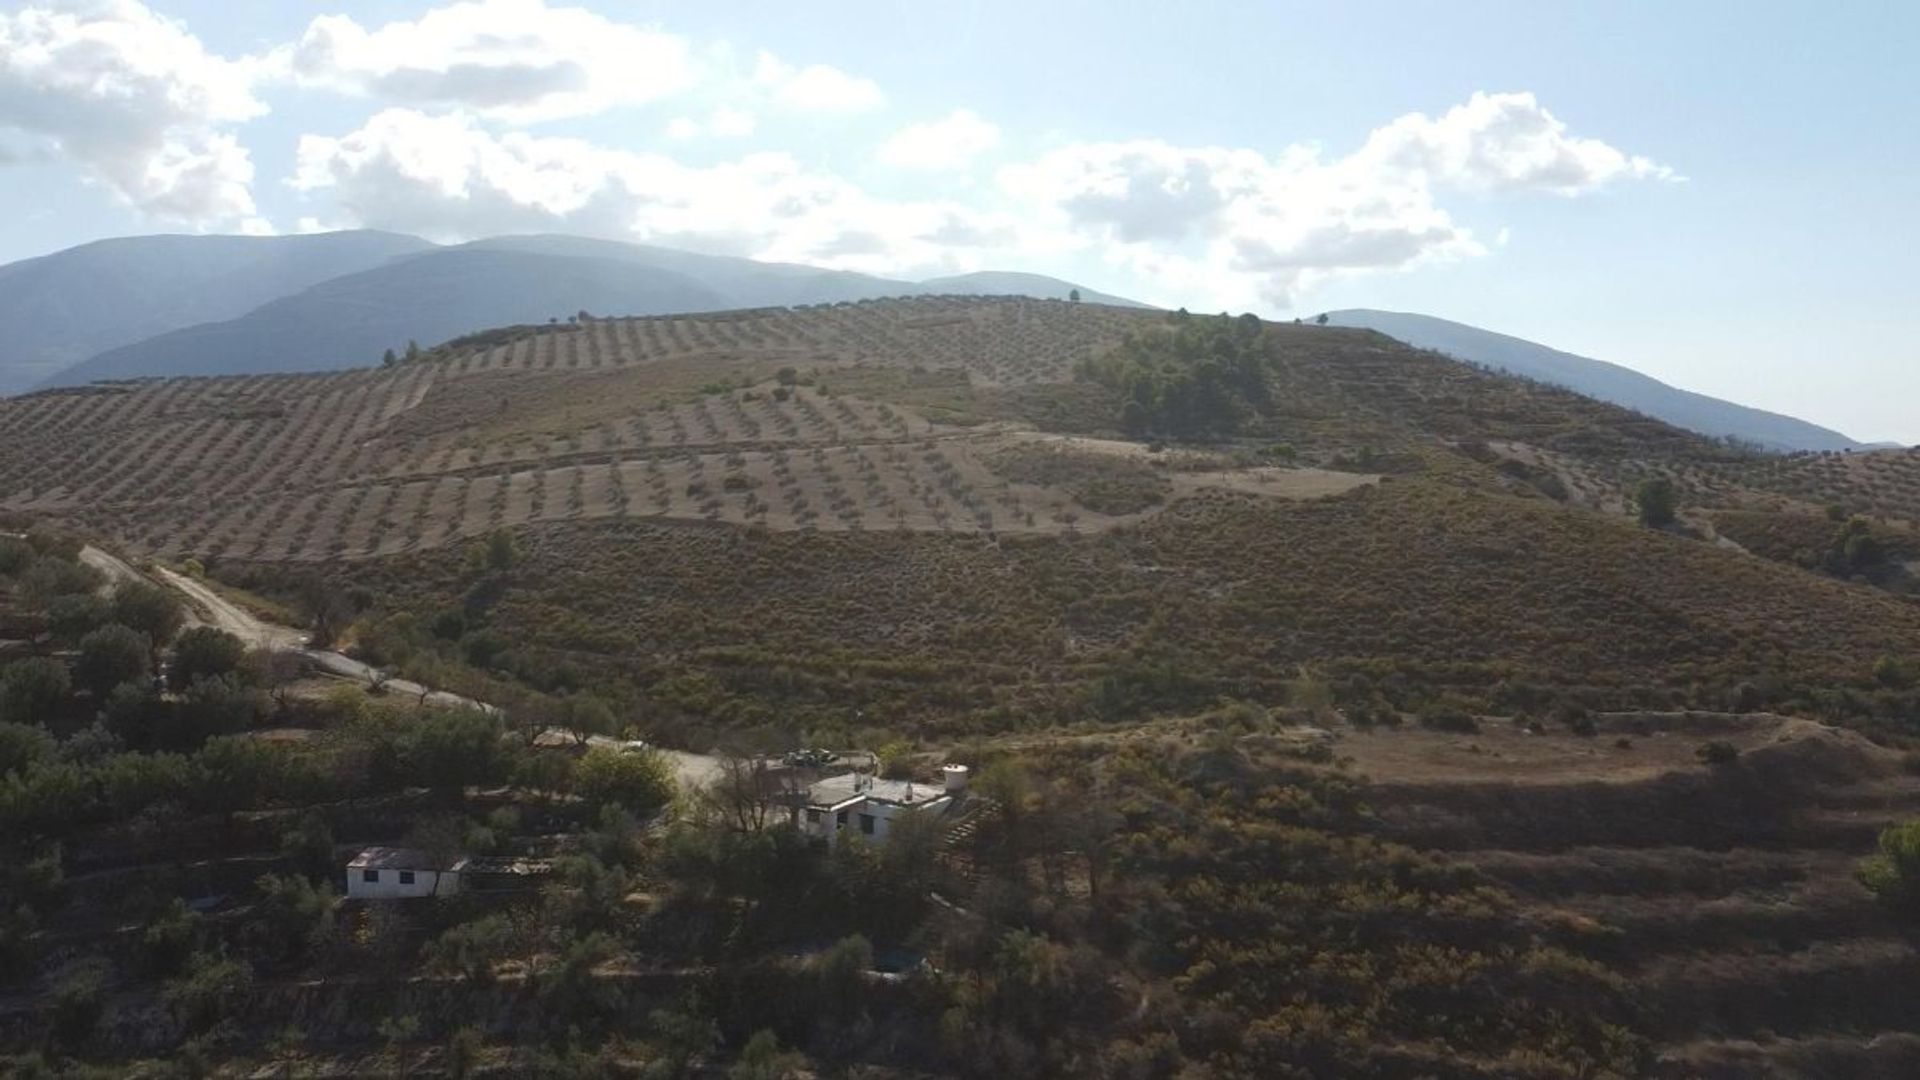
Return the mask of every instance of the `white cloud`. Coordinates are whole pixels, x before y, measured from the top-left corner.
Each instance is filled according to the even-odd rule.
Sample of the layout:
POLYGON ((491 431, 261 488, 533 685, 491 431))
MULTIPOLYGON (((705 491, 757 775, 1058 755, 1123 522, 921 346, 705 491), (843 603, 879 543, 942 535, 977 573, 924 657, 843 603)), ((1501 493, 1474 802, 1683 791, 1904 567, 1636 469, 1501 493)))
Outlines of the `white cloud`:
POLYGON ((665 126, 665 133, 670 139, 684 140, 707 136, 718 138, 741 138, 752 135, 757 127, 757 120, 754 114, 745 110, 729 107, 720 107, 713 110, 704 121, 685 116, 675 117, 665 126))
MULTIPOLYGON (((1451 212, 1448 200, 1473 192, 1491 199, 1521 193, 1584 194, 1613 183, 1673 177, 1671 169, 1573 134, 1527 95, 1478 95, 1435 120, 1415 113, 1378 127, 1350 154, 1333 158, 1306 144, 1271 152, 1235 147, 1187 147, 1156 140, 1070 144, 1000 170, 993 189, 964 188, 965 202, 934 196, 883 198, 785 153, 755 152, 710 165, 690 166, 665 153, 614 148, 577 139, 498 131, 474 113, 388 107, 346 135, 303 137, 293 186, 305 192, 318 220, 416 231, 451 240, 504 232, 558 230, 895 275, 996 267, 1043 269, 1069 258, 1104 261, 1142 298, 1203 308, 1286 310, 1317 283, 1341 275, 1397 271, 1482 256, 1505 242, 1502 229, 1485 241, 1451 212)), ((998 132, 961 110, 938 122, 904 129, 875 152, 899 165, 962 162, 993 147, 998 132)), ((723 134, 729 125, 753 122, 721 110, 668 123, 668 134, 685 138, 723 134)))
POLYGON ((707 123, 707 130, 715 136, 734 138, 750 136, 755 132, 757 125, 755 116, 750 112, 739 109, 723 107, 715 110, 710 114, 707 123))
POLYGON ((762 50, 758 55, 753 80, 755 84, 770 92, 777 101, 790 107, 812 111, 860 111, 879 107, 885 103, 885 95, 874 81, 848 74, 834 67, 818 64, 797 68, 762 50))
POLYGON ((33 144, 25 155, 70 160, 129 204, 150 216, 200 227, 236 223, 258 229, 250 187, 254 170, 247 151, 226 128, 265 113, 265 107, 252 96, 248 67, 212 54, 179 24, 158 15, 135 0, 52 0, 0 14, 0 131, 10 129, 33 144))
POLYGON ((908 169, 941 170, 958 168, 998 145, 1001 135, 999 127, 966 109, 957 109, 940 121, 906 126, 879 147, 878 159, 885 164, 908 169))
POLYGON ((1355 154, 1327 161, 1315 147, 1294 146, 1271 156, 1249 149, 1179 147, 1158 140, 1073 144, 1000 172, 1002 188, 1015 199, 1087 239, 1110 261, 1180 290, 1205 288, 1214 303, 1291 307, 1297 293, 1333 275, 1406 269, 1483 254, 1488 250, 1438 202, 1448 191, 1587 193, 1619 179, 1674 178, 1672 170, 1594 139, 1574 137, 1529 94, 1478 95, 1435 120, 1416 112, 1376 129, 1355 154))
POLYGON ((1456 106, 1436 120, 1418 112, 1404 116, 1373 132, 1355 157, 1384 171, 1422 174, 1433 182, 1468 189, 1496 191, 1537 190, 1573 195, 1589 192, 1619 178, 1681 180, 1672 169, 1641 156, 1631 156, 1597 139, 1570 136, 1564 123, 1540 106, 1533 93, 1475 93, 1466 103, 1456 106))
POLYGON ((662 31, 617 22, 580 7, 550 6, 542 0, 470 0, 429 10, 413 21, 393 21, 370 30, 344 14, 313 18, 298 43, 273 51, 275 72, 303 85, 412 105, 460 108, 513 124, 595 114, 612 108, 653 102, 692 86, 698 75, 684 40, 662 31))
POLYGON ((804 168, 784 153, 751 153, 729 162, 694 168, 661 154, 610 149, 576 139, 491 132, 472 117, 393 108, 378 113, 359 129, 339 137, 308 135, 299 143, 295 188, 330 198, 337 215, 355 224, 419 231, 448 241, 511 231, 560 230, 873 272, 942 271, 978 268, 979 248, 1015 236, 1010 218, 942 202, 890 202, 876 199, 836 176, 804 168))

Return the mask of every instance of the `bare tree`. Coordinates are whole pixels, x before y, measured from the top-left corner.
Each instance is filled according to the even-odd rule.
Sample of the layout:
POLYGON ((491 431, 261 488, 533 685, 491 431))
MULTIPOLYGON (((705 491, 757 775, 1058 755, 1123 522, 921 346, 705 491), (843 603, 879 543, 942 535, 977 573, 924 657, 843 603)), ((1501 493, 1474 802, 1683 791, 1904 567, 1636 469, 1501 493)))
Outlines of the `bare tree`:
POLYGON ((766 827, 770 811, 769 797, 775 793, 765 758, 754 754, 730 752, 721 757, 718 776, 708 789, 706 798, 719 817, 729 828, 742 833, 758 831, 766 827))
POLYGON ((278 647, 266 647, 252 651, 246 661, 250 676, 268 695, 277 713, 284 713, 289 706, 291 687, 304 672, 305 662, 298 652, 278 647))

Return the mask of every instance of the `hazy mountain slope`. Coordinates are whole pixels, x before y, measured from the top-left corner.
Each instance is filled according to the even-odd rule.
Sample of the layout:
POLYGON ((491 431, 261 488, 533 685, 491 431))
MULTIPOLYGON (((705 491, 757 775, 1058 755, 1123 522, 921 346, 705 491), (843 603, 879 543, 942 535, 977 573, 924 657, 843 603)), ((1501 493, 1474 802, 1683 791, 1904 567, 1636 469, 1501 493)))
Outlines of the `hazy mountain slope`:
POLYGON ((385 348, 403 348, 410 339, 427 346, 478 328, 564 317, 581 310, 637 314, 713 310, 730 306, 725 297, 683 274, 614 260, 468 248, 436 251, 329 281, 262 306, 240 318, 186 328, 108 352, 57 374, 56 386, 157 374, 229 374, 326 370, 377 364, 385 348))
POLYGON ((1078 288, 1082 302, 1141 308, 1150 306, 1136 301, 1077 286, 1069 282, 1043 275, 1019 272, 982 271, 973 273, 930 279, 920 282, 918 288, 930 293, 968 295, 1019 295, 1045 299, 1065 300, 1078 288))
POLYGON ((916 293, 924 290, 911 282, 797 264, 766 262, 735 256, 713 255, 654 246, 552 234, 489 238, 465 245, 472 249, 525 251, 543 254, 612 259, 684 274, 727 298, 727 306, 745 308, 862 300, 916 293))
MULTIPOLYGON (((914 282, 830 269, 564 235, 542 234, 488 238, 384 266, 395 255, 416 255, 434 246, 415 238, 371 232, 292 238, 304 260, 252 257, 284 250, 246 238, 144 238, 109 242, 48 257, 62 273, 35 276, 0 267, 0 313, 18 311, 14 322, 34 329, 41 357, 7 386, 0 367, 0 393, 103 379, 185 374, 260 373, 361 365, 413 338, 423 346, 486 327, 588 311, 616 316, 835 303, 932 293, 1066 298, 1076 285, 1041 275, 987 272, 914 282), (94 326, 85 317, 103 294, 126 317, 94 326), (183 240, 191 264, 171 280, 166 269, 178 245, 183 240)), ((1081 288, 1088 303, 1141 305, 1081 288)))
POLYGON ((264 303, 329 279, 377 266, 394 257, 430 249, 431 243, 409 236, 367 230, 300 236, 268 237, 159 235, 105 240, 0 267, 0 394, 24 390, 64 367, 101 352, 179 328, 241 315, 264 303))
POLYGON ((1682 390, 1625 367, 1552 349, 1529 341, 1430 316, 1365 309, 1352 309, 1327 313, 1331 324, 1373 329, 1415 346, 1562 386, 1712 436, 1733 436, 1779 450, 1856 450, 1864 445, 1842 434, 1802 420, 1682 390))

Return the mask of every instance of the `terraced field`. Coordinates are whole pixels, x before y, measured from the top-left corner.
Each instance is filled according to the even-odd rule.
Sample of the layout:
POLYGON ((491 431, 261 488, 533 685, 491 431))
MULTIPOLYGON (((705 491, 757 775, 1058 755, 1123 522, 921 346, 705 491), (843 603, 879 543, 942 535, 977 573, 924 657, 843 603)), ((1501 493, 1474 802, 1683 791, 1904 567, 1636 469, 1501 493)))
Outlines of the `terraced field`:
POLYGON ((74 520, 147 553, 279 560, 358 558, 440 546, 492 530, 542 521, 633 516, 828 530, 1049 531, 1101 523, 1054 493, 1001 479, 982 461, 1007 441, 1007 425, 942 423, 937 403, 917 407, 834 390, 838 379, 974 391, 1065 381, 1076 360, 1116 339, 1139 316, 1125 311, 1027 301, 918 300, 803 311, 775 310, 695 318, 602 320, 497 333, 394 368, 305 376, 165 380, 44 394, 0 403, 0 506, 74 520))
POLYGON ((1872 851, 1877 830, 1920 813, 1920 779, 1900 771, 1899 756, 1844 731, 1780 717, 1647 714, 1601 717, 1597 735, 1533 734, 1492 721, 1476 736, 1411 731, 1350 735, 1338 744, 1374 782, 1369 789, 1390 836, 1480 870, 1519 900, 1521 921, 1550 928, 1552 939, 1613 968, 1630 982, 1641 1002, 1640 1026, 1659 1042, 1664 1075, 1721 1079, 1913 1075, 1920 1066, 1920 1013, 1907 995, 1889 991, 1920 976, 1908 935, 1852 877, 1859 858, 1872 851), (1694 754, 1709 739, 1741 749, 1731 765, 1706 766, 1694 754))

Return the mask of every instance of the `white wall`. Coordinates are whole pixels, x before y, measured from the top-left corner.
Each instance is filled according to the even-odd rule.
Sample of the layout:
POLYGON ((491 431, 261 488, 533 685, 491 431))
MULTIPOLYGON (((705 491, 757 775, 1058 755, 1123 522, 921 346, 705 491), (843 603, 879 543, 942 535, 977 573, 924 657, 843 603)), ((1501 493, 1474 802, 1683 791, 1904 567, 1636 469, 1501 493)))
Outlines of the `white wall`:
POLYGON ((460 889, 460 874, 456 871, 417 870, 412 872, 414 881, 408 885, 401 882, 401 869, 386 868, 370 871, 349 868, 347 872, 347 896, 351 898, 378 899, 412 898, 452 894, 460 889), (378 874, 378 881, 365 881, 366 873, 378 874))
POLYGON ((885 841, 893 820, 910 815, 928 812, 938 812, 948 800, 942 797, 905 806, 868 800, 863 800, 845 808, 846 823, 836 829, 836 811, 822 810, 820 822, 809 822, 807 809, 801 810, 798 828, 807 835, 825 838, 831 843, 836 843, 844 836, 856 836, 871 844, 877 844, 885 841), (862 832, 862 814, 874 817, 874 831, 870 834, 862 832))

